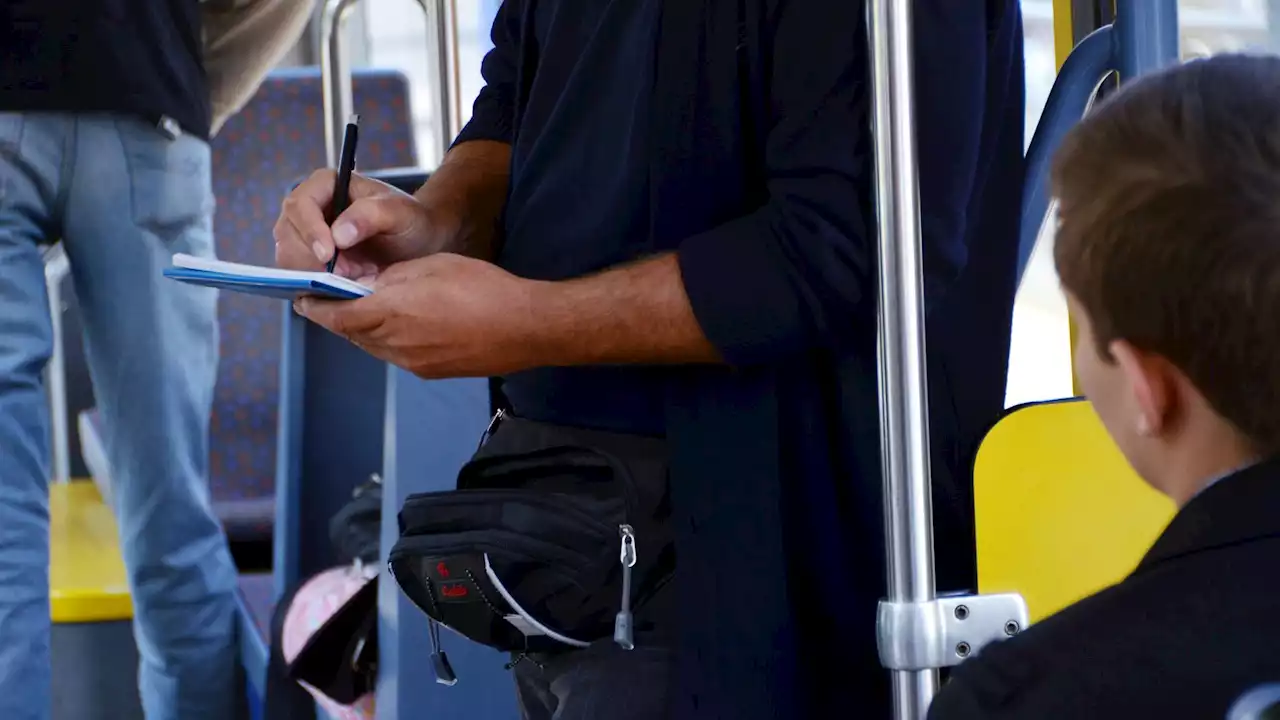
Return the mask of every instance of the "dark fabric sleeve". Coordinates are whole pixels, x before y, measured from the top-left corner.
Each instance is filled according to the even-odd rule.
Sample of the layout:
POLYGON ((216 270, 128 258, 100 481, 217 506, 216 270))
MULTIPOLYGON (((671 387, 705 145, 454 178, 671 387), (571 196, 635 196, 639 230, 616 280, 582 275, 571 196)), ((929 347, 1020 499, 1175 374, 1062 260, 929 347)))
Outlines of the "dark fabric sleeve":
POLYGON ((453 145, 474 140, 488 140, 511 143, 513 139, 520 61, 524 0, 503 0, 496 15, 491 34, 494 47, 486 54, 481 65, 481 73, 485 83, 473 106, 472 116, 454 141, 453 145))
MULTIPOLYGON (((678 249, 682 275, 694 312, 704 332, 729 364, 744 365, 773 362, 811 349, 840 347, 874 321, 876 278, 875 219, 867 216, 874 180, 870 130, 870 93, 864 2, 830 2, 826 0, 779 0, 770 3, 765 26, 774 28, 766 82, 768 86, 765 150, 768 202, 756 212, 685 240, 678 249)), ((947 191, 946 203, 960 207, 931 232, 932 241, 963 245, 963 206, 967 201, 972 170, 966 168, 947 191)), ((921 143, 932 152, 953 142, 976 147, 979 141, 969 122, 957 124, 947 137, 921 143)), ((981 115, 977 96, 965 99, 929 126, 950 127, 955 116, 981 115)), ((964 252, 950 247, 939 254, 963 263, 964 252)), ((980 73, 979 66, 961 70, 980 73)))
MULTIPOLYGON (((989 78, 998 77, 996 81, 1003 88, 1011 68, 991 66, 990 34, 1002 18, 987 16, 992 3, 960 2, 953 0, 916 0, 912 13, 916 45, 914 56, 917 137, 923 246, 927 309, 938 304, 968 263, 968 249, 965 240, 971 221, 971 203, 987 176, 986 165, 1005 161, 1002 154, 992 151, 988 157, 979 157, 985 134, 1000 126, 1005 114, 1016 114, 1018 124, 1025 122, 1022 102, 1015 108, 987 107, 993 95, 988 89, 989 78)), ((1014 214, 1020 214, 1020 197, 1008 198, 1014 214)))

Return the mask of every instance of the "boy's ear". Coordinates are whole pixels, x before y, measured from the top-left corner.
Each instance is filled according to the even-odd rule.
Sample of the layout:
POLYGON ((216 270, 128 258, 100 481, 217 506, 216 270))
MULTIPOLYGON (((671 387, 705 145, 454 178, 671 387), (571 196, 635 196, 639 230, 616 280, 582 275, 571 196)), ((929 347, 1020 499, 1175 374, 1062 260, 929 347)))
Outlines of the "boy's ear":
POLYGON ((1168 363, 1158 356, 1143 352, 1124 340, 1114 340, 1109 347, 1111 354, 1124 377, 1128 391, 1132 396, 1131 406, 1135 415, 1131 420, 1135 432, 1142 437, 1154 437, 1165 431, 1176 401, 1173 379, 1170 375, 1168 363))

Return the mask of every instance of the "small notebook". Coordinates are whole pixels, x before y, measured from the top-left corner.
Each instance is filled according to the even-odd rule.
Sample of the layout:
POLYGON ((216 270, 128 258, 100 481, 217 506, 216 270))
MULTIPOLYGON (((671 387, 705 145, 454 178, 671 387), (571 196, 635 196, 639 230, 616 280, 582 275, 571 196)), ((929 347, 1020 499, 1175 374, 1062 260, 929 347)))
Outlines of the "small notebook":
POLYGON ((175 254, 172 259, 173 267, 163 270, 164 276, 178 281, 250 294, 286 299, 292 299, 303 296, 317 296, 341 299, 356 299, 373 293, 370 288, 354 281, 329 273, 288 270, 205 259, 183 254, 175 254))

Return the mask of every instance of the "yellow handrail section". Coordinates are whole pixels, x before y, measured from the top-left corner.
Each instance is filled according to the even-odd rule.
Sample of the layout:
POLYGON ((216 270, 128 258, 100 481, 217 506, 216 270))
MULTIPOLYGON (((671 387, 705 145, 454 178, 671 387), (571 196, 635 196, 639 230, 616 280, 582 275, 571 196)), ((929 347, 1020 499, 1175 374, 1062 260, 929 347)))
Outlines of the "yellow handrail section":
POLYGON ((1072 0, 1053 0, 1052 11, 1054 30, 1055 53, 1059 71, 1075 44, 1072 5, 1072 0))
MULTIPOLYGON (((1053 0, 1052 12, 1056 62, 1057 69, 1060 71, 1068 56, 1075 46, 1075 28, 1073 12, 1073 0, 1053 0)), ((1068 317, 1069 347, 1073 352, 1077 341, 1077 330, 1073 319, 1068 317)), ((1072 383, 1073 393, 1078 395, 1082 393, 1075 370, 1073 357, 1070 361, 1072 369, 1072 383)))
POLYGON ((980 447, 974 469, 974 492, 979 586, 982 593, 1019 592, 1026 599, 1033 622, 1124 578, 1136 565, 1172 517, 1175 508, 1167 498, 1153 490, 1135 474, 1107 434, 1088 403, 1079 399, 1022 406, 1011 411, 987 434, 980 447))

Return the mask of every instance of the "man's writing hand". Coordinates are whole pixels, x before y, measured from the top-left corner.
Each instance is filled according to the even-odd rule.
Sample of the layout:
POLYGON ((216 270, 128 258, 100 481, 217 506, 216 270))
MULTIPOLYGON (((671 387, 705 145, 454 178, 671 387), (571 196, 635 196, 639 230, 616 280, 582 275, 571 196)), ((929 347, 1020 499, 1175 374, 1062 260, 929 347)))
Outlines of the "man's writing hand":
POLYGON ((444 253, 396 264, 382 273, 374 284, 375 294, 354 301, 332 301, 306 297, 294 305, 301 315, 346 338, 370 354, 424 378, 477 377, 498 375, 538 366, 537 336, 532 297, 543 283, 518 278, 490 263, 458 255, 444 253))
POLYGON ((324 216, 332 200, 336 172, 326 169, 317 171, 287 196, 273 231, 276 242, 276 262, 279 267, 300 270, 321 270, 337 248, 341 251, 335 269, 336 274, 357 279, 371 279, 395 263, 422 257, 448 246, 451 237, 457 234, 459 223, 444 213, 431 210, 414 197, 384 183, 353 174, 350 187, 351 204, 334 222, 331 229, 324 216))

